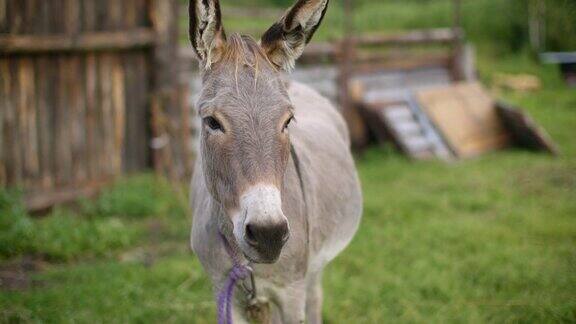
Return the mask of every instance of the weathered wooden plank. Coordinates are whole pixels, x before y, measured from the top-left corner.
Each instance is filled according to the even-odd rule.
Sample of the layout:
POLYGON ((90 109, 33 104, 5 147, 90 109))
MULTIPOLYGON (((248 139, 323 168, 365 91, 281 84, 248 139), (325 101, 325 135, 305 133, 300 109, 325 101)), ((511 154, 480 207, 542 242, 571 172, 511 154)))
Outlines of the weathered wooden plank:
MULTIPOLYGON (((7 99, 2 99, 4 100, 0 100, 0 188, 1 188, 7 185, 6 172, 5 162, 8 143, 6 142, 6 138, 4 134, 5 120, 5 115, 7 114, 7 110, 11 108, 7 104, 7 99)), ((4 58, 0 58, 0 98, 6 98, 10 95, 9 90, 9 84, 7 84, 8 73, 7 60, 4 58)))
POLYGON ((23 159, 23 167, 24 171, 23 178, 24 184, 28 186, 33 186, 39 173, 39 166, 37 150, 38 149, 37 140, 36 112, 35 97, 36 95, 34 65, 32 59, 26 57, 19 60, 18 81, 19 86, 18 107, 20 136, 22 140, 21 144, 21 152, 23 159))
POLYGON ((81 32, 80 27, 80 9, 79 0, 64 0, 64 9, 62 13, 63 17, 62 18, 64 26, 64 33, 68 35, 76 35, 81 32))
POLYGON ((122 12, 122 1, 112 0, 107 0, 107 10, 108 14, 106 19, 107 25, 106 23, 107 30, 117 30, 122 28, 122 19, 123 21, 122 12))
MULTIPOLYGON (((136 111, 131 114, 132 118, 135 118, 134 124, 136 127, 137 131, 132 142, 138 148, 135 152, 137 161, 135 168, 139 169, 150 166, 149 163, 151 161, 150 154, 150 141, 151 137, 150 132, 151 125, 149 116, 150 112, 150 103, 149 98, 146 94, 150 93, 150 84, 147 82, 136 82, 137 86, 135 90, 139 95, 134 97, 138 99, 135 105, 136 111)), ((150 80, 152 72, 148 63, 147 57, 142 53, 138 53, 134 59, 136 63, 135 68, 136 74, 135 74, 138 80, 150 80)))
POLYGON ((461 30, 449 28, 438 28, 434 29, 430 29, 414 30, 409 32, 392 34, 376 34, 357 36, 352 39, 355 45, 360 46, 389 46, 433 44, 435 43, 444 44, 450 44, 462 38, 463 36, 463 31, 461 30))
POLYGON ((70 35, 16 35, 12 34, 0 35, 0 51, 7 53, 34 53, 57 52, 65 52, 78 51, 82 52, 91 51, 116 50, 122 50, 151 47, 155 43, 156 39, 154 32, 147 28, 139 28, 133 30, 125 31, 84 33, 76 36, 70 35))
POLYGON ((18 34, 22 33, 23 18, 22 14, 25 10, 24 5, 25 7, 25 1, 17 1, 11 0, 13 1, 8 1, 7 11, 8 29, 8 33, 13 34, 18 34))
POLYGON ((38 1, 38 6, 35 19, 33 34, 39 35, 46 34, 50 33, 50 5, 51 1, 43 1, 38 1))
POLYGON ((415 57, 409 57, 402 59, 388 60, 377 62, 360 63, 355 65, 353 69, 353 74, 357 75, 358 74, 375 73, 384 70, 412 70, 424 68, 443 67, 449 67, 452 60, 450 56, 442 55, 432 55, 423 58, 415 57))
POLYGON ((33 25, 31 19, 30 18, 31 14, 35 8, 34 9, 35 4, 35 0, 30 0, 32 1, 23 1, 24 10, 21 14, 22 20, 21 29, 21 33, 26 34, 31 33, 33 29, 33 25))
POLYGON ((71 123, 69 104, 69 85, 75 81, 68 72, 70 65, 68 57, 63 56, 58 58, 58 86, 55 101, 55 110, 54 119, 55 123, 54 127, 55 137, 55 155, 56 185, 66 185, 72 180, 72 160, 71 123))
POLYGON ((9 108, 6 115, 7 123, 7 132, 6 136, 9 144, 7 158, 8 156, 7 166, 8 183, 14 185, 22 185, 23 174, 22 173, 23 166, 22 162, 21 147, 21 136, 19 127, 20 125, 19 120, 18 107, 19 89, 18 78, 19 60, 15 59, 10 59, 8 62, 8 76, 6 80, 10 85, 10 94, 6 99, 9 108))
POLYGON ((66 78, 69 83, 68 101, 68 107, 70 119, 70 135, 72 166, 72 179, 73 183, 83 182, 86 178, 85 155, 85 142, 84 107, 83 90, 82 83, 77 81, 82 79, 82 73, 80 57, 75 55, 69 57, 69 66, 66 78))
POLYGON ((158 36, 158 41, 155 47, 153 55, 154 74, 153 91, 157 92, 166 89, 173 89, 178 83, 176 64, 177 62, 178 49, 175 45, 178 41, 178 26, 174 22, 174 17, 177 17, 177 5, 176 1, 170 0, 151 0, 150 5, 150 15, 154 30, 158 36))
POLYGON ((64 10, 64 5, 63 0, 48 1, 51 2, 51 9, 49 13, 50 23, 51 28, 50 29, 50 34, 59 34, 64 33, 64 21, 62 18, 62 13, 64 10))
POLYGON ((84 33, 89 32, 96 32, 96 22, 97 16, 96 11, 96 7, 97 1, 82 1, 82 29, 84 33))
POLYGON ((100 63, 100 81, 101 91, 100 95, 102 118, 100 126, 102 131, 103 147, 103 157, 102 155, 100 161, 105 176, 110 176, 114 174, 113 168, 114 140, 114 130, 115 126, 113 122, 113 110, 111 72, 111 63, 113 55, 107 53, 102 55, 100 63))
POLYGON ((7 18, 8 6, 8 0, 0 0, 0 33, 8 33, 8 22, 7 18))
POLYGON ((50 173, 50 186, 56 186, 58 179, 57 139, 57 132, 56 127, 59 125, 57 124, 58 112, 60 103, 58 99, 59 97, 59 87, 61 83, 60 68, 59 63, 60 59, 57 57, 50 57, 50 63, 47 67, 47 73, 48 77, 47 84, 46 100, 48 105, 47 116, 48 119, 47 123, 48 131, 50 134, 48 151, 50 152, 49 164, 47 167, 50 173))
POLYGON ((149 26, 153 25, 152 18, 150 15, 151 0, 141 0, 138 2, 139 6, 138 12, 140 13, 140 19, 139 24, 143 26, 149 26))
POLYGON ((122 28, 125 29, 132 28, 136 27, 136 12, 134 11, 135 7, 135 1, 133 0, 125 0, 124 2, 123 0, 122 17, 122 24, 123 24, 122 28))
POLYGON ((147 117, 148 105, 146 95, 148 91, 146 79, 148 81, 147 68, 145 54, 141 53, 130 53, 125 55, 124 60, 125 72, 126 102, 126 114, 123 158, 124 170, 130 172, 141 170, 147 166, 148 156, 147 151, 149 136, 148 131, 150 126, 147 117))
POLYGON ((96 160, 97 155, 100 153, 98 144, 97 115, 98 104, 97 100, 98 94, 98 89, 97 85, 98 75, 97 56, 94 54, 88 54, 86 58, 86 73, 85 77, 86 101, 85 106, 86 104, 86 156, 89 179, 96 179, 98 176, 98 163, 96 160))
POLYGON ((53 131, 51 127, 52 104, 50 101, 51 90, 50 77, 51 68, 53 60, 46 57, 39 57, 35 63, 35 67, 37 75, 36 82, 36 87, 37 91, 36 96, 37 118, 38 131, 37 132, 39 149, 38 150, 38 156, 40 171, 40 186, 46 189, 52 185, 52 158, 51 143, 53 135, 53 131))
POLYGON ((21 175, 20 151, 18 149, 18 123, 16 111, 16 99, 17 86, 15 72, 15 67, 16 63, 12 60, 5 59, 1 61, 2 78, 4 79, 4 90, 7 95, 2 101, 5 106, 4 113, 4 148, 5 156, 4 165, 6 172, 6 183, 9 185, 16 185, 20 183, 21 175))
POLYGON ((112 163, 115 176, 121 174, 122 170, 122 163, 124 143, 126 112, 125 110, 126 106, 125 95, 126 97, 124 80, 125 74, 124 69, 118 56, 114 56, 112 62, 111 70, 112 100, 114 129, 113 148, 113 159, 112 163))
POLYGON ((493 101, 490 97, 482 88, 480 84, 474 83, 460 83, 452 86, 439 87, 420 90, 417 94, 418 100, 427 112, 437 128, 443 135, 450 147, 459 158, 473 157, 485 152, 506 146, 509 142, 509 137, 497 115, 493 101))

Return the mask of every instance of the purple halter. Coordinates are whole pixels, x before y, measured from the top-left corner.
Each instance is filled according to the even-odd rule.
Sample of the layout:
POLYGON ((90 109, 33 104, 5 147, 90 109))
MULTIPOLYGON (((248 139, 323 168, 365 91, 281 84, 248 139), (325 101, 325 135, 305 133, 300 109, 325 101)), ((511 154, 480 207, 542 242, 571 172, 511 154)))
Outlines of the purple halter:
POLYGON ((249 299, 252 300, 256 298, 256 290, 252 268, 247 265, 242 264, 237 256, 232 249, 229 243, 223 235, 219 233, 221 239, 225 247, 227 253, 230 257, 233 263, 233 266, 229 273, 225 284, 219 292, 218 295, 217 306, 218 324, 233 324, 232 315, 232 307, 234 290, 238 283, 250 278, 251 283, 251 287, 249 288, 244 285, 242 286, 246 292, 249 299))

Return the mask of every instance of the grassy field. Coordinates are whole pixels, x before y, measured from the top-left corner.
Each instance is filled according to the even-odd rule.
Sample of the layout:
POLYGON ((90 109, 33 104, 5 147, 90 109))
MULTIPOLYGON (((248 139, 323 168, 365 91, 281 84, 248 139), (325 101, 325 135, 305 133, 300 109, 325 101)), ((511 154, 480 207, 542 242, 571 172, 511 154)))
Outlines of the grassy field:
MULTIPOLYGON (((465 323, 508 322, 537 323, 576 322, 576 90, 565 88, 554 68, 538 66, 525 54, 503 54, 493 50, 494 44, 480 41, 479 66, 483 80, 489 87, 496 73, 530 73, 541 77, 543 89, 532 93, 519 93, 494 89, 497 95, 526 108, 535 119, 548 130, 563 152, 559 158, 517 149, 496 152, 480 158, 448 165, 438 162, 411 162, 388 149, 374 148, 357 160, 365 195, 365 212, 360 231, 350 247, 327 269, 324 279, 325 296, 324 315, 327 323, 465 323)), ((94 201, 82 201, 77 206, 57 209, 47 217, 31 219, 21 208, 17 194, 5 192, 0 193, 0 322, 93 323, 159 322, 172 323, 214 323, 215 311, 210 285, 197 260, 188 250, 189 216, 186 207, 186 194, 172 190, 166 182, 151 175, 138 175, 119 182, 94 201)), ((398 27, 413 27, 413 23, 397 20, 398 27)), ((406 10, 399 16, 417 15, 406 10)))

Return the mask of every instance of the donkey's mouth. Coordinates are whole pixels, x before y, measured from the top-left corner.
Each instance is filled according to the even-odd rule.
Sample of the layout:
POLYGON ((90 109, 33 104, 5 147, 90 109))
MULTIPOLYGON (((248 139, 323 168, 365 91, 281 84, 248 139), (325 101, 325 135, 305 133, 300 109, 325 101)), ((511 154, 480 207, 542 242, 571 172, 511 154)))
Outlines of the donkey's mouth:
POLYGON ((261 241, 256 244, 248 240, 242 240, 240 247, 244 256, 249 261, 253 263, 271 264, 277 262, 279 258, 285 243, 286 243, 286 240, 276 241, 261 241))
POLYGON ((274 244, 260 248, 255 248, 251 246, 247 246, 243 244, 242 251, 247 260, 253 263, 262 264, 273 264, 277 262, 280 256, 282 250, 283 244, 278 246, 274 244))

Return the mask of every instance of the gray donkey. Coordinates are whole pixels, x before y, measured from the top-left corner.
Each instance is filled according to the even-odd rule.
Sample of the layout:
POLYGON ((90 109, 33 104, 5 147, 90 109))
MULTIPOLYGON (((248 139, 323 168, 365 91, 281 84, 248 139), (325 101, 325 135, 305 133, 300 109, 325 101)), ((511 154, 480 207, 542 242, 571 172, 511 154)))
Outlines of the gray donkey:
POLYGON ((321 323, 322 295, 321 281, 324 267, 348 245, 358 228, 362 211, 362 195, 352 155, 347 127, 341 116, 329 101, 308 87, 288 80, 284 73, 291 70, 321 22, 327 9, 328 0, 300 0, 256 42, 248 36, 225 35, 218 0, 190 0, 190 38, 201 65, 203 86, 197 106, 202 120, 200 152, 192 182, 193 225, 191 245, 212 280, 218 297, 219 323, 244 323, 254 318, 279 323, 321 323))

